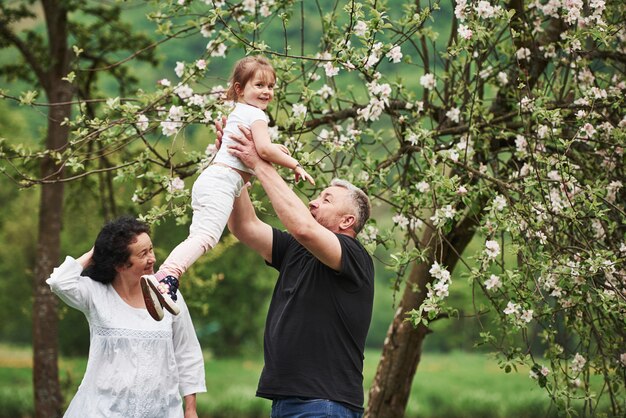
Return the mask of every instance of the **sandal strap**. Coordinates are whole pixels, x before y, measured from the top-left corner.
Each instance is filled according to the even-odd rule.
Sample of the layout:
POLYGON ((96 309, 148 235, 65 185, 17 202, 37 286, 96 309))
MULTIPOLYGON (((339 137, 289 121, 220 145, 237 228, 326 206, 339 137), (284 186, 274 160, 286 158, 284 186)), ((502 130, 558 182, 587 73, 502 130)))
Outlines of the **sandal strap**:
POLYGON ((176 277, 168 275, 164 279, 160 280, 160 284, 165 284, 168 290, 167 292, 172 300, 175 301, 177 300, 177 292, 179 285, 179 281, 176 277))

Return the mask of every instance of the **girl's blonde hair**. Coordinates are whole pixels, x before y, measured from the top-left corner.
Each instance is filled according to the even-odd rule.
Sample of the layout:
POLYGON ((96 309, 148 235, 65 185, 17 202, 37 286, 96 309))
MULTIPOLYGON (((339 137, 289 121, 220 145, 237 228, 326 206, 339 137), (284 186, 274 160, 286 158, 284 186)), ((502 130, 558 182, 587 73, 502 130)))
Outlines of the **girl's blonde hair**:
POLYGON ((253 78, 258 71, 262 71, 265 76, 270 75, 275 82, 276 76, 275 71, 268 60, 261 56, 249 56, 240 60, 236 63, 230 78, 230 85, 226 93, 227 100, 237 101, 238 97, 236 86, 238 85, 242 90, 248 82, 253 78))

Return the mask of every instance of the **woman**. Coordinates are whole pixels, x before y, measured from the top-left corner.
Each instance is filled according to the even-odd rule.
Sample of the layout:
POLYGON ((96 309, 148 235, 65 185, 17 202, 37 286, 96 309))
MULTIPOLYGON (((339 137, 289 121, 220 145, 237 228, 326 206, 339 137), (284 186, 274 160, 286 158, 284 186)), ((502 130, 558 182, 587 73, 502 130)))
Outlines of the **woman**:
POLYGON ((195 393, 206 391, 203 357, 188 310, 182 296, 179 303, 181 314, 177 316, 167 315, 161 323, 153 321, 146 308, 140 285, 141 275, 153 273, 155 258, 147 224, 130 217, 122 217, 105 225, 97 237, 94 248, 76 260, 68 256, 62 265, 55 269, 47 282, 53 291, 66 303, 84 313, 89 323, 90 331, 90 347, 87 368, 82 382, 65 415, 66 418, 127 418, 131 417, 168 418, 197 418, 195 393), (181 395, 185 401, 184 416, 181 395))

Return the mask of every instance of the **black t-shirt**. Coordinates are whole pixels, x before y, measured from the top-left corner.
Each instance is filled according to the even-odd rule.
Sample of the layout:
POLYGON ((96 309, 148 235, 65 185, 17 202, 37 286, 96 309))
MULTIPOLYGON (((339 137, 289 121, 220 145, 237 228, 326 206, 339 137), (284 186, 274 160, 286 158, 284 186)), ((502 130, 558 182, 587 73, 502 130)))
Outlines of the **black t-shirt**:
POLYGON ((372 258, 357 240, 348 236, 337 234, 342 250, 341 271, 337 272, 322 263, 288 233, 273 229, 272 266, 280 271, 269 308, 264 335, 264 349, 265 363, 258 386, 257 396, 272 399, 284 397, 297 397, 327 399, 345 404, 352 409, 363 411, 363 355, 365 342, 371 319, 374 290, 374 271, 372 258))

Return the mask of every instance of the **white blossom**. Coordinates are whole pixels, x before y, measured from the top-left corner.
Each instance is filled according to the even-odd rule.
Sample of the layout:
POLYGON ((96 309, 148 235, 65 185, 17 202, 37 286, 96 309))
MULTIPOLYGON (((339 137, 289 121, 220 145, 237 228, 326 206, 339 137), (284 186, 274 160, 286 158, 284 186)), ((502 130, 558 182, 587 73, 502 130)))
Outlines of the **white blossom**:
POLYGON ((486 249, 485 250, 486 255, 491 259, 495 259, 500 253, 500 247, 497 241, 493 240, 487 240, 485 244, 486 249))
POLYGON ((586 359, 581 355, 577 352, 572 361, 572 364, 571 369, 573 373, 578 373, 582 371, 586 363, 586 359))
POLYGON ((530 50, 527 48, 523 47, 519 49, 518 49, 516 53, 516 56, 518 60, 530 60, 531 54, 530 50))
POLYGON ((430 186, 427 182, 423 181, 419 181, 415 186, 416 189, 421 193, 426 193, 430 190, 430 186))
POLYGON ((181 99, 186 99, 192 96, 193 94, 193 89, 186 84, 182 85, 179 84, 174 90, 174 93, 178 95, 181 99))
POLYGON ((216 153, 217 155, 218 150, 215 144, 213 143, 211 144, 209 144, 205 150, 205 156, 208 158, 212 158, 216 153))
POLYGON ((176 62, 175 73, 179 78, 183 76, 184 72, 185 66, 184 62, 178 61, 176 62))
POLYGON ((370 68, 377 64, 380 59, 380 58, 377 52, 372 52, 368 57, 364 65, 365 68, 370 68))
POLYGON ((327 77, 333 77, 339 74, 339 69, 338 67, 334 67, 332 62, 328 61, 324 66, 325 73, 327 77))
POLYGON ((520 316, 520 319, 524 322, 528 323, 532 321, 533 316, 533 310, 524 310, 520 316))
POLYGON ((497 195, 494 199, 492 208, 493 207, 496 211, 501 211, 507 206, 507 202, 504 196, 500 195, 497 195))
POLYGON ((479 72, 479 77, 482 79, 486 79, 490 77, 493 72, 493 66, 489 65, 489 66, 483 69, 479 72))
POLYGON ((170 179, 168 183, 168 190, 171 194, 175 191, 179 191, 184 189, 185 185, 183 180, 178 177, 177 177, 170 179))
POLYGON ((409 134, 406 139, 407 142, 414 146, 418 144, 419 140, 419 138, 417 134, 413 132, 409 132, 409 134))
POLYGON ((383 111, 386 104, 386 99, 381 100, 375 97, 371 99, 369 104, 364 108, 356 110, 359 117, 365 120, 369 120, 373 121, 378 120, 383 111))
POLYGON ((451 121, 455 123, 459 123, 460 119, 460 113, 461 113, 459 109, 455 107, 451 109, 446 112, 446 117, 450 119, 451 121))
POLYGON ((596 131, 595 127, 590 123, 585 123, 581 129, 583 136, 590 139, 595 135, 596 131))
POLYGON ((243 10, 249 13, 255 13, 256 5, 256 0, 243 0, 242 3, 243 10))
POLYGON ((538 138, 543 139, 547 137, 549 132, 550 132, 550 128, 548 126, 541 124, 540 124, 537 129, 537 134, 538 138))
POLYGON ((387 58, 394 63, 399 63, 401 60, 403 56, 400 46, 394 46, 386 55, 387 58))
POLYGON ((316 94, 320 95, 323 99, 327 99, 332 96, 334 96, 334 90, 330 87, 328 85, 324 84, 324 86, 317 91, 316 94))
POLYGON ((507 85, 509 81, 508 79, 508 75, 504 72, 499 72, 496 77, 498 82, 501 86, 503 86, 507 85))
POLYGON ((618 181, 612 181, 607 187, 607 194, 606 199, 611 203, 615 203, 617 193, 623 186, 622 182, 618 181))
POLYGON ((489 279, 487 279, 484 283, 486 289, 488 290, 501 288, 502 284, 502 283, 500 279, 497 275, 492 274, 489 279))
POLYGON ((355 34, 356 35, 360 37, 364 37, 366 33, 367 28, 367 24, 363 21, 357 21, 356 25, 354 26, 353 30, 355 34))
POLYGON ((296 103, 292 105, 292 110, 294 117, 299 118, 304 118, 307 112, 307 108, 304 104, 298 103, 296 103))
POLYGON ((226 54, 227 46, 223 43, 219 43, 215 40, 210 40, 206 47, 206 51, 210 51, 210 56, 213 57, 221 57, 225 58, 226 54))
POLYGON ((433 89, 436 85, 436 83, 434 75, 430 73, 428 73, 420 77, 420 83, 424 88, 429 89, 433 89))
POLYGON ((461 21, 465 20, 467 11, 466 10, 467 4, 467 0, 459 0, 456 2, 455 11, 455 15, 457 19, 461 21))
MULTIPOLYGON (((214 32, 210 25, 209 25, 206 24, 201 27, 201 32, 200 30, 201 35, 205 38, 208 38, 212 36, 214 32)), ((207 0, 209 1, 211 0, 207 0)))
POLYGON ((260 15, 263 17, 268 17, 271 15, 271 11, 269 5, 265 3, 263 3, 260 8, 259 11, 260 15))
POLYGON ((535 108, 534 107, 533 99, 530 98, 526 96, 522 98, 520 102, 521 109, 524 111, 531 111, 535 108))
POLYGON ((361 232, 359 235, 360 239, 366 242, 375 242, 377 237, 379 233, 378 229, 371 225, 367 225, 361 232))
POLYGON ((205 95, 194 94, 188 99, 187 104, 192 105, 200 107, 204 107, 206 103, 207 99, 205 95))
POLYGON ((461 24, 458 29, 458 33, 461 38, 468 40, 472 38, 473 33, 472 31, 468 26, 461 24))
POLYGON ((477 7, 476 5, 475 10, 478 16, 486 19, 495 16, 496 9, 487 1, 482 0, 478 2, 477 7))
POLYGON ((400 229, 404 230, 409 224, 409 219, 405 216, 402 214, 398 214, 392 217, 392 221, 400 227, 400 229))
POLYGON ((507 307, 505 308, 503 312, 507 315, 512 315, 517 314, 520 308, 521 307, 517 304, 510 301, 507 303, 507 307))
POLYGON ((523 135, 522 135, 517 134, 515 139, 515 143, 517 152, 524 154, 527 152, 528 147, 528 143, 526 139, 523 135))
POLYGON ((142 131, 144 131, 148 129, 149 125, 149 120, 144 114, 140 114, 137 118, 137 127, 142 131))

